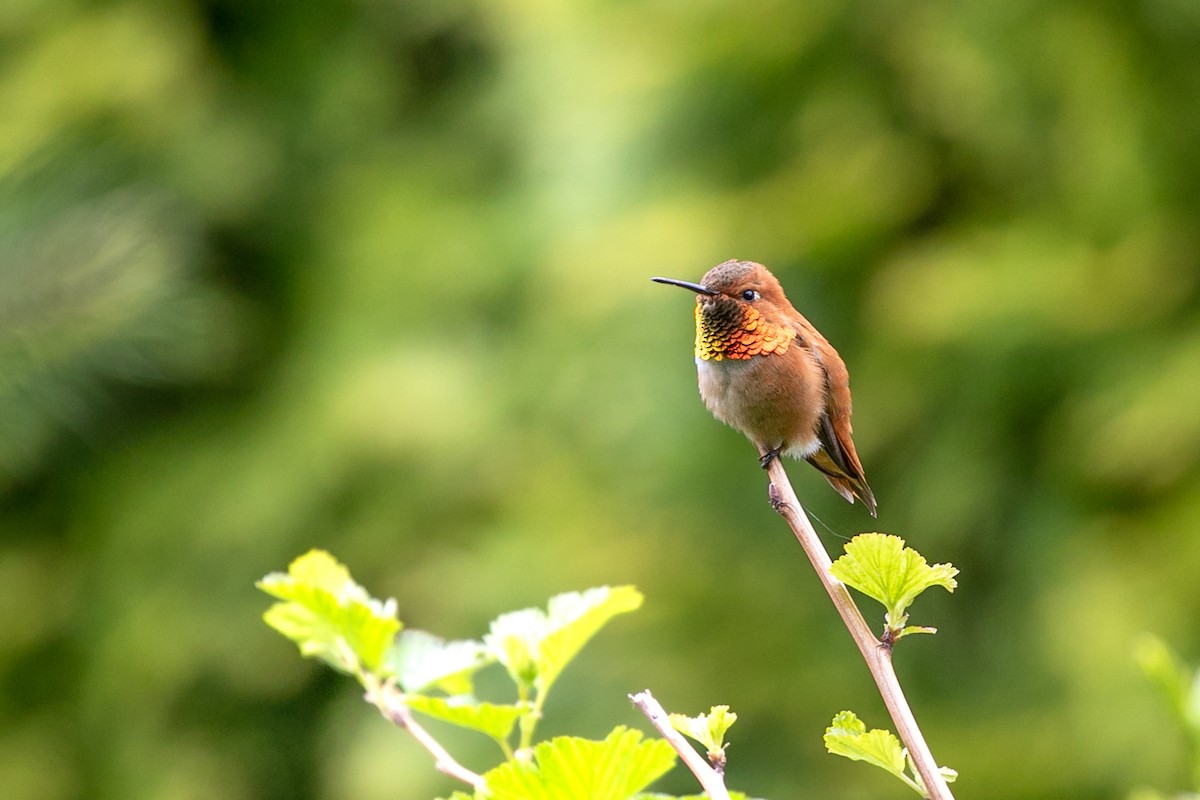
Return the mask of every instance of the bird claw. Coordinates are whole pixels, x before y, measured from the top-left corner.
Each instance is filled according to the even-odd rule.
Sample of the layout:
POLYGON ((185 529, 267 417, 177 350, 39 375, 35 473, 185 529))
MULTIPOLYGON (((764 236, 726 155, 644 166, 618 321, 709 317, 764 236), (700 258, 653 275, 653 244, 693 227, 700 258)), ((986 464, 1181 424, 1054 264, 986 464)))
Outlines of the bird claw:
POLYGON ((759 460, 760 466, 764 470, 768 469, 772 461, 779 457, 781 448, 777 448, 773 449, 769 449, 761 455, 759 460))

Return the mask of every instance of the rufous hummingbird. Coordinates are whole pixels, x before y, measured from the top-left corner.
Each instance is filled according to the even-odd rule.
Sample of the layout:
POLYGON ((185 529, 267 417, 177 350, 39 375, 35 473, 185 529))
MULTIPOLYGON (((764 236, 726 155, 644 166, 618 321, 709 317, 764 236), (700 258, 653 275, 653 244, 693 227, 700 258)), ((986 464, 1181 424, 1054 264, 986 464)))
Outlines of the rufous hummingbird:
POLYGON ((682 287, 697 293, 695 354, 700 394, 713 416, 747 436, 758 448, 764 470, 779 454, 805 459, 822 473, 833 488, 852 504, 857 498, 874 517, 877 505, 852 441, 851 404, 848 370, 838 353, 812 324, 791 305, 774 275, 761 264, 731 259, 708 270, 699 283, 656 277, 652 281, 682 287))

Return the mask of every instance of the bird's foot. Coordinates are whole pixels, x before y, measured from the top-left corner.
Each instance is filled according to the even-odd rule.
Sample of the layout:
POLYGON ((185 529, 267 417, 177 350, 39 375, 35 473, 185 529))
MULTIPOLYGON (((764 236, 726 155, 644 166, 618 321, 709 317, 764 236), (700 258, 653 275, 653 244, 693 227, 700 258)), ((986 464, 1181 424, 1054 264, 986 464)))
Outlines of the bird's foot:
POLYGON ((759 460, 760 466, 764 470, 768 469, 772 461, 779 457, 782 449, 780 446, 779 448, 769 449, 761 455, 759 460))

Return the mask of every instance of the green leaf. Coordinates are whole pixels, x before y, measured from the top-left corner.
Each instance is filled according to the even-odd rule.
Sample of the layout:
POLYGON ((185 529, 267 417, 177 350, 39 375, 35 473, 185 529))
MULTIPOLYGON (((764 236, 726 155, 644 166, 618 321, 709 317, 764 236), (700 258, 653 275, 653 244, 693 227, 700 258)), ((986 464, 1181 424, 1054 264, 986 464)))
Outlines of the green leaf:
POLYGON ((923 626, 905 626, 895 638, 898 639, 911 634, 934 634, 938 631, 935 627, 923 626))
POLYGON ((287 573, 271 573, 257 583, 258 588, 280 600, 265 612, 264 621, 297 644, 303 656, 319 658, 339 670, 353 673, 364 667, 371 672, 383 672, 384 656, 402 626, 395 616, 395 600, 384 602, 371 598, 364 589, 352 580, 347 569, 326 552, 313 550, 291 562, 287 573))
POLYGON ((865 533, 855 536, 845 547, 845 554, 834 562, 830 570, 832 575, 852 587, 883 604, 887 609, 886 621, 889 630, 896 634, 894 639, 912 631, 905 630, 906 610, 920 593, 933 586, 940 586, 952 592, 958 586, 954 578, 959 571, 950 564, 928 565, 924 557, 914 550, 904 546, 904 540, 899 537, 878 533, 865 533))
POLYGON ((670 744, 660 739, 644 741, 640 731, 617 726, 605 740, 599 742, 573 737, 558 737, 534 746, 532 762, 509 761, 484 774, 486 794, 491 800, 629 800, 674 765, 676 756, 670 744))
POLYGON ((548 622, 545 612, 539 609, 530 608, 501 615, 492 622, 483 640, 489 655, 500 662, 518 686, 531 687, 537 677, 537 653, 547 632, 548 622))
POLYGON ((453 641, 448 642, 424 631, 407 628, 397 636, 387 655, 388 670, 396 676, 399 684, 405 692, 417 692, 434 687, 450 695, 473 695, 473 673, 494 660, 482 642, 473 640, 453 641))
POLYGON ((469 697, 434 697, 422 695, 407 695, 404 701, 412 710, 449 723, 481 732, 501 743, 506 743, 516 722, 524 711, 520 706, 475 701, 469 697))
MULTIPOLYGON (((929 796, 906 751, 894 734, 885 729, 873 729, 868 731, 865 725, 852 711, 842 711, 836 715, 824 735, 824 742, 828 752, 854 760, 864 761, 887 771, 923 796, 929 796)), ((947 767, 939 767, 939 771, 948 782, 953 782, 957 777, 957 772, 947 767)))
POLYGON ((889 731, 881 729, 867 730, 866 726, 852 711, 842 711, 835 716, 824 734, 824 743, 829 752, 854 760, 866 761, 902 779, 907 780, 905 773, 905 751, 898 739, 889 731))
MULTIPOLYGON (((1126 800, 1170 800, 1167 795, 1148 787, 1141 787, 1131 791, 1126 800)), ((1176 798, 1176 800, 1188 800, 1189 795, 1183 795, 1176 798)))
POLYGON ((1134 658, 1146 677, 1162 695, 1179 722, 1191 725, 1195 677, 1192 672, 1184 667, 1176 655, 1162 639, 1146 632, 1140 636, 1135 645, 1134 658))
POLYGON ((691 717, 681 714, 669 714, 669 723, 678 731, 702 744, 706 749, 710 760, 718 758, 723 761, 725 747, 724 736, 728 729, 737 719, 736 713, 730 712, 727 705, 713 706, 709 713, 691 717))
POLYGON ((585 591, 560 594, 550 599, 547 610, 527 609, 502 615, 493 622, 484 641, 490 654, 504 665, 515 682, 523 686, 535 686, 541 695, 545 694, 566 665, 596 632, 614 616, 634 610, 642 604, 643 596, 631 586, 593 588, 585 591))

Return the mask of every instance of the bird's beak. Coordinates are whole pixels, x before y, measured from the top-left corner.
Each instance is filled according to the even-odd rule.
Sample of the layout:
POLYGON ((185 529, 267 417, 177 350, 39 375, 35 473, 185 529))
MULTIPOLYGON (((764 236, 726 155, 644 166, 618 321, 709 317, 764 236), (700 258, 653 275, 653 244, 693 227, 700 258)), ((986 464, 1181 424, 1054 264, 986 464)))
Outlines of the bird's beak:
POLYGON ((681 280, 659 277, 653 277, 652 281, 664 284, 678 286, 706 296, 714 296, 720 293, 709 289, 700 284, 681 280))

